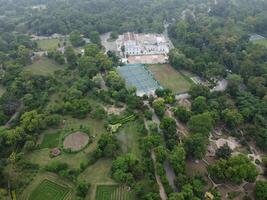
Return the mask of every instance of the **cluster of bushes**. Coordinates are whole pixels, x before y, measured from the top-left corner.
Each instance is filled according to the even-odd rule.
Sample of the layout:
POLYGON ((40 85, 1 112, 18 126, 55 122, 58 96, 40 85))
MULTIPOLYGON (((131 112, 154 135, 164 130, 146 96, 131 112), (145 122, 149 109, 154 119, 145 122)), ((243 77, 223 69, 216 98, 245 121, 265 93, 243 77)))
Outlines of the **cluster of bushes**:
POLYGON ((53 51, 48 52, 48 58, 55 60, 57 63, 63 65, 61 64, 65 64, 65 59, 63 54, 58 51, 55 50, 53 51))
POLYGON ((79 175, 79 171, 71 169, 69 169, 69 167, 67 163, 59 162, 60 161, 55 161, 45 166, 44 169, 46 171, 55 173, 64 178, 66 178, 72 181, 75 181, 78 175, 79 175))
POLYGON ((89 100, 84 98, 85 99, 79 99, 68 101, 61 103, 57 103, 49 107, 49 111, 53 113, 64 114, 69 114, 76 118, 81 118, 81 119, 86 117, 86 115, 92 111, 92 108, 90 103, 89 100))
POLYGON ((136 116, 132 114, 128 115, 129 114, 126 114, 121 116, 117 115, 111 115, 108 120, 110 122, 108 123, 114 125, 119 123, 120 124, 124 124, 126 123, 134 120, 136 116))
POLYGON ((113 158, 117 156, 119 152, 120 148, 119 143, 115 135, 108 133, 104 133, 106 134, 102 134, 99 140, 98 139, 97 147, 90 156, 89 159, 80 163, 80 169, 81 171, 85 170, 88 166, 93 164, 99 159, 103 157, 113 158))
POLYGON ((255 165, 251 163, 250 159, 243 155, 237 155, 239 156, 232 157, 227 160, 222 159, 218 161, 214 164, 209 166, 208 170, 212 177, 216 180, 224 182, 229 181, 236 184, 240 184, 244 181, 253 182, 255 181, 257 176, 258 176, 258 172, 256 167, 255 165))

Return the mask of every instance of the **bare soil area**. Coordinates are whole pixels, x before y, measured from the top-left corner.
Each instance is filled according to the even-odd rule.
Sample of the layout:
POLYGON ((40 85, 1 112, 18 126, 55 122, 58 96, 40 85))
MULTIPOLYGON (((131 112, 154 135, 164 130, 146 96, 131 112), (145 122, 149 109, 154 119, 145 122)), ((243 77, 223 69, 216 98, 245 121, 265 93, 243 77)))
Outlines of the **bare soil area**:
POLYGON ((85 133, 80 132, 76 132, 69 135, 65 138, 63 143, 64 149, 70 149, 72 151, 78 151, 82 149, 88 144, 89 140, 89 136, 85 133))

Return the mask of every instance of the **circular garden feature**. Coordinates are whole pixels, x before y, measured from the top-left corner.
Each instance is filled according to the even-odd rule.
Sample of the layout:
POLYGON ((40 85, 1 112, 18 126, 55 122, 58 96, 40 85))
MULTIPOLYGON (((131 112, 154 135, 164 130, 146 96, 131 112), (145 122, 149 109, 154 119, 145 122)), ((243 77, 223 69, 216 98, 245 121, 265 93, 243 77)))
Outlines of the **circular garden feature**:
POLYGON ((76 152, 82 150, 89 142, 89 138, 88 134, 81 132, 76 132, 71 134, 70 134, 64 138, 63 145, 64 149, 69 150, 72 152, 76 152))

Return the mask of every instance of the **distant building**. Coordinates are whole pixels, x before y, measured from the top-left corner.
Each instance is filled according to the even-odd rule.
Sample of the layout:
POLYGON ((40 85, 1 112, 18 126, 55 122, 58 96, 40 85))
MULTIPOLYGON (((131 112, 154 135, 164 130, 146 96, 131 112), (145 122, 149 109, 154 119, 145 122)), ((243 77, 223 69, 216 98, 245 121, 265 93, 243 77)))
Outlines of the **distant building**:
POLYGON ((124 46, 125 50, 125 54, 128 55, 140 55, 141 53, 141 47, 138 43, 138 41, 136 35, 133 33, 128 33, 130 32, 123 34, 122 46, 124 46))
POLYGON ((116 41, 117 45, 118 51, 122 51, 122 46, 125 49, 124 54, 129 56, 146 55, 151 55, 168 54, 170 47, 164 35, 158 34, 138 34, 127 32, 129 33, 123 33, 125 34, 119 36, 118 40, 116 41))

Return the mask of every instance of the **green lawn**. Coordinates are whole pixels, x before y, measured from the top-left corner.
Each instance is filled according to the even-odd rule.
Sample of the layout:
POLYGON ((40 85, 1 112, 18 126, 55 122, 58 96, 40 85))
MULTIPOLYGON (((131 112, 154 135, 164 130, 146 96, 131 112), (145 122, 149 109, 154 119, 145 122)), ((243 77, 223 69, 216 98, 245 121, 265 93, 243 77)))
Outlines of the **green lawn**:
POLYGON ((168 88, 172 90, 173 92, 178 93, 186 92, 190 89, 191 83, 181 74, 171 66, 167 64, 162 64, 164 65, 158 64, 154 65, 149 65, 149 68, 152 73, 154 76, 164 88, 168 88))
POLYGON ((131 192, 127 191, 127 188, 123 186, 115 185, 98 185, 96 191, 96 196, 95 200, 133 200, 135 199, 133 194, 131 192))
POLYGON ((261 40, 256 40, 252 42, 255 44, 257 44, 262 45, 266 47, 267 47, 267 39, 259 39, 261 40))
POLYGON ((137 123, 135 122, 131 122, 126 124, 125 124, 123 128, 121 129, 117 135, 117 137, 120 142, 123 153, 133 153, 139 156, 141 156, 141 152, 140 152, 138 140, 141 138, 140 134, 137 130, 137 123))
POLYGON ((97 184, 102 183, 112 184, 116 183, 112 179, 110 175, 110 170, 112 162, 112 160, 108 159, 99 159, 95 164, 91 165, 83 172, 79 175, 78 179, 81 180, 87 180, 92 184, 97 184))
POLYGON ((38 60, 32 61, 34 62, 30 65, 25 67, 25 71, 30 72, 34 74, 41 75, 52 75, 55 71, 59 70, 63 70, 65 66, 64 65, 60 65, 58 64, 54 61, 45 57, 43 57, 38 60))
POLYGON ((44 40, 37 40, 38 47, 39 47, 44 50, 52 50, 58 48, 58 43, 61 41, 58 39, 48 39, 44 40))
POLYGON ((59 185, 58 184, 46 179, 42 182, 40 184, 31 194, 29 198, 29 200, 64 200, 67 195, 70 191, 69 188, 59 185))
MULTIPOLYGON (((84 160, 88 160, 88 154, 92 152, 96 147, 97 145, 97 141, 101 135, 101 134, 106 132, 103 121, 95 120, 90 118, 82 119, 82 120, 69 117, 64 118, 65 122, 62 128, 72 129, 70 128, 76 129, 80 127, 80 125, 85 125, 89 127, 91 132, 92 136, 95 136, 95 138, 91 144, 83 150, 77 153, 70 154, 66 153, 63 152, 60 156, 54 158, 50 158, 49 153, 50 149, 45 148, 45 149, 36 150, 32 152, 26 153, 24 159, 26 160, 33 163, 38 164, 43 167, 44 166, 52 162, 53 161, 58 161, 67 163, 70 167, 76 169, 80 167, 80 163, 84 160)), ((56 129, 52 132, 56 132, 60 130, 60 129, 56 130, 56 129)))
POLYGON ((40 147, 43 148, 53 148, 58 146, 59 144, 59 140, 60 134, 58 133, 53 133, 51 134, 45 134, 42 142, 40 147))

